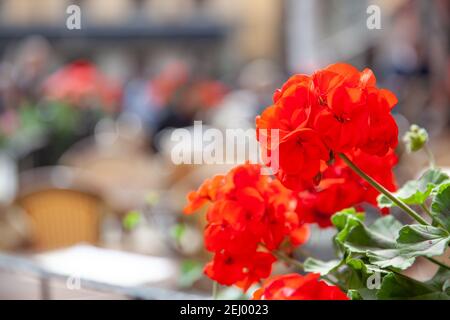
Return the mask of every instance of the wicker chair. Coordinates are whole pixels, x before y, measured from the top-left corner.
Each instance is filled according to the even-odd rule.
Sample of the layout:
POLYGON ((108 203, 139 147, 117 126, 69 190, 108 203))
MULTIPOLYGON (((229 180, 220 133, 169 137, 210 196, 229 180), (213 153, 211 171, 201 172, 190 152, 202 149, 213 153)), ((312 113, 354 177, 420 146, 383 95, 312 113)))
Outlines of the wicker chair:
POLYGON ((84 242, 94 244, 98 243, 101 217, 105 209, 104 203, 95 193, 78 188, 73 183, 69 183, 64 186, 56 186, 46 177, 52 176, 53 168, 46 168, 44 169, 35 169, 32 174, 28 173, 26 179, 21 179, 27 187, 22 188, 22 193, 16 201, 16 204, 23 209, 29 219, 32 247, 36 250, 49 250, 72 245, 77 243, 84 242), (34 180, 34 184, 29 182, 34 180))

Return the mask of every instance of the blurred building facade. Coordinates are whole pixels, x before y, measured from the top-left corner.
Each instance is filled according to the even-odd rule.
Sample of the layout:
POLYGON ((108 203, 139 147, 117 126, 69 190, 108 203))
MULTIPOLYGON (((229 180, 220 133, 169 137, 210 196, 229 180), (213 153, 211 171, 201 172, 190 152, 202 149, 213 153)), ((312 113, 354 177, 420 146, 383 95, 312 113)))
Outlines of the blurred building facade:
POLYGON ((149 60, 165 56, 169 50, 172 54, 203 58, 203 64, 210 62, 215 65, 215 71, 235 71, 238 65, 257 58, 282 59, 282 39, 280 35, 283 27, 282 20, 284 3, 280 1, 262 0, 237 1, 215 0, 206 1, 196 0, 118 0, 113 2, 105 0, 86 0, 82 1, 48 0, 37 1, 29 0, 1 0, 0 5, 1 45, 0 50, 4 50, 5 45, 35 31, 44 35, 57 44, 63 55, 86 54, 90 52, 99 56, 105 61, 109 61, 108 65, 121 65, 127 68, 136 54, 144 56, 149 60), (80 6, 82 15, 82 29, 80 33, 82 40, 77 36, 77 32, 65 30, 66 9, 69 4, 76 4, 80 6), (128 52, 127 48, 134 50, 134 55, 128 52), (95 47, 90 39, 97 41, 95 47), (121 44, 114 47, 116 40, 121 44), (128 46, 122 46, 125 41, 128 46))

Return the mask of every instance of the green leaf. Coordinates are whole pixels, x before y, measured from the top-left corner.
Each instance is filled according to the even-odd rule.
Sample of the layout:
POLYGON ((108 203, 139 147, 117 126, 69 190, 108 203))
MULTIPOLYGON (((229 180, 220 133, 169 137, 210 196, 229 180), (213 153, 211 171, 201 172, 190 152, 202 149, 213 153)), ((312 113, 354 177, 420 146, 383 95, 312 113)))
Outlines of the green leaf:
POLYGON ((186 229, 186 225, 182 223, 178 223, 171 227, 170 232, 171 237, 175 240, 177 244, 180 244, 182 238, 185 233, 186 229))
POLYGON ((331 272, 337 268, 339 267, 339 266, 342 262, 342 260, 336 260, 326 261, 328 262, 323 261, 313 258, 309 257, 304 263, 304 270, 308 272, 311 272, 318 273, 321 275, 325 275, 331 272))
POLYGON ((450 240, 450 236, 445 230, 431 226, 415 225, 409 225, 404 227, 400 231, 395 248, 376 250, 367 250, 365 253, 370 262, 382 268, 392 267, 397 269, 404 270, 409 267, 414 263, 416 257, 423 256, 430 257, 442 255, 446 249, 450 240))
POLYGON ((123 227, 127 230, 131 230, 135 228, 140 222, 141 220, 141 213, 137 211, 129 211, 125 216, 122 221, 123 227))
POLYGON ((446 300, 450 299, 450 296, 444 292, 437 290, 434 286, 414 280, 402 275, 392 273, 385 276, 383 279, 380 290, 378 291, 377 296, 380 299, 405 299, 428 300, 432 300, 439 299, 446 300))
POLYGON ((450 234, 443 229, 430 226, 418 225, 408 225, 401 229, 397 240, 398 246, 401 251, 401 254, 405 256, 407 255, 411 257, 424 256, 430 257, 442 255, 446 249, 450 240, 450 234))
POLYGON ((375 250, 366 252, 366 256, 368 257, 370 262, 382 268, 386 268, 391 267, 397 269, 404 270, 410 267, 415 262, 415 257, 407 256, 403 255, 398 249, 383 249, 381 250, 375 250))
POLYGON ((349 208, 336 213, 332 216, 331 220, 334 225, 339 231, 335 237, 335 241, 340 245, 347 237, 349 233, 353 228, 361 223, 361 221, 364 221, 364 213, 358 212, 353 208, 349 208))
MULTIPOLYGON (((419 205, 423 204, 430 195, 433 189, 440 184, 449 179, 449 176, 441 171, 440 169, 427 169, 418 180, 412 180, 405 183, 403 187, 393 194, 398 198, 404 202, 409 205, 419 205)), ((396 205, 384 195, 379 195, 377 199, 379 208, 392 207, 396 205)))
POLYGON ((354 247, 355 251, 362 252, 369 248, 391 248, 395 247, 395 240, 399 231, 402 226, 393 216, 387 216, 380 218, 372 225, 370 227, 366 227, 360 220, 356 224, 348 234, 346 238, 345 245, 349 247, 354 247), (363 249, 355 249, 359 247, 363 249))
POLYGON ((180 276, 178 281, 180 286, 184 288, 189 287, 190 287, 198 280, 202 277, 203 273, 203 265, 201 262, 194 260, 185 260, 181 262, 180 271, 180 276))
POLYGON ((383 194, 379 194, 381 195, 378 195, 376 201, 377 199, 377 204, 379 208, 390 208, 395 206, 395 204, 387 197, 383 194))
POLYGON ((355 300, 363 300, 363 298, 359 292, 357 291, 359 290, 351 289, 349 291, 348 289, 347 296, 350 298, 348 299, 355 300))
POLYGON ((447 230, 450 231, 450 182, 447 182, 440 185, 436 190, 436 195, 432 203, 431 208, 431 213, 433 214, 433 218, 439 221, 446 226, 447 230))
POLYGON ((450 295, 450 270, 445 268, 441 267, 432 279, 426 282, 428 285, 432 286, 438 290, 450 295))
POLYGON ((381 236, 385 239, 390 243, 396 239, 400 230, 404 226, 400 222, 390 215, 377 219, 368 229, 377 234, 381 236))
POLYGON ((340 211, 334 214, 331 219, 332 219, 333 224, 339 229, 337 230, 342 230, 346 225, 348 219, 353 219, 361 221, 364 221, 364 213, 362 212, 357 212, 355 208, 351 207, 352 208, 347 208, 340 211))
POLYGON ((306 262, 306 271, 318 272, 322 274, 332 273, 348 290, 348 295, 352 299, 449 299, 450 280, 448 270, 443 269, 431 280, 427 282, 420 282, 397 274, 395 270, 404 270, 411 266, 417 257, 422 256, 430 257, 442 255, 450 242, 450 234, 446 230, 432 226, 414 225, 404 226, 392 216, 387 216, 377 219, 371 226, 366 226, 363 222, 363 216, 353 209, 340 212, 333 216, 332 221, 339 231, 334 238, 343 252, 343 261, 334 260, 325 262, 309 258, 306 262), (381 276, 381 287, 371 287, 367 284, 377 275, 381 276))
MULTIPOLYGON (((386 216, 379 219, 369 227, 365 226, 360 220, 350 220, 353 226, 344 234, 342 232, 348 229, 344 228, 336 237, 341 236, 337 241, 350 257, 356 254, 362 255, 367 258, 370 264, 383 268, 393 267, 397 269, 404 270, 411 266, 414 262, 416 257, 421 256, 431 257, 443 254, 450 241, 450 237, 449 233, 442 229, 430 226, 416 225, 403 226, 392 216, 386 216)), ((346 226, 348 226, 348 220, 346 226)))
POLYGON ((366 227, 360 219, 355 219, 348 215, 339 215, 338 218, 347 218, 347 222, 342 230, 335 237, 336 241, 347 254, 351 256, 355 254, 361 254, 368 258, 370 262, 375 265, 385 267, 394 263, 396 267, 405 268, 409 267, 413 261, 400 261, 396 258, 398 254, 398 251, 393 251, 396 247, 396 238, 402 226, 393 216, 386 216, 379 219, 370 227, 366 227), (396 261, 391 261, 394 257, 396 261))
POLYGON ((380 274, 380 280, 382 276, 388 272, 381 269, 376 266, 369 264, 364 261, 359 257, 346 257, 346 264, 347 268, 341 274, 335 275, 342 283, 346 283, 349 290, 353 290, 357 292, 360 298, 366 300, 375 300, 376 298, 377 289, 373 288, 369 289, 368 284, 369 277, 374 276, 372 275, 376 272, 380 274), (343 275, 347 280, 342 279, 343 275))
POLYGON ((447 181, 449 178, 448 174, 444 173, 441 169, 435 168, 431 169, 429 169, 423 173, 423 174, 418 180, 418 184, 419 190, 426 190, 431 186, 435 186, 439 185, 445 181, 447 181))
POLYGON ((366 275, 370 275, 376 272, 383 273, 389 273, 389 271, 384 270, 375 265, 365 262, 361 259, 356 257, 353 257, 349 256, 346 260, 346 264, 351 267, 355 270, 360 270, 366 275))

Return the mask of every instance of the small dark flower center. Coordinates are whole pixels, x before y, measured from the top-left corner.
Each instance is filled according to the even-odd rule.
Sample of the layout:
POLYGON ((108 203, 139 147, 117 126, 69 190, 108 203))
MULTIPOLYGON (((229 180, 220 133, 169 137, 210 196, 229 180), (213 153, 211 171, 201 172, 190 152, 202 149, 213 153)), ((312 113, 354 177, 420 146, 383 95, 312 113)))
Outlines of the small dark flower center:
POLYGON ((301 138, 297 138, 296 143, 297 145, 302 146, 303 146, 303 145, 305 141, 301 138))
POLYGON ((227 257, 224 262, 225 264, 230 265, 234 263, 234 261, 232 257, 227 257))

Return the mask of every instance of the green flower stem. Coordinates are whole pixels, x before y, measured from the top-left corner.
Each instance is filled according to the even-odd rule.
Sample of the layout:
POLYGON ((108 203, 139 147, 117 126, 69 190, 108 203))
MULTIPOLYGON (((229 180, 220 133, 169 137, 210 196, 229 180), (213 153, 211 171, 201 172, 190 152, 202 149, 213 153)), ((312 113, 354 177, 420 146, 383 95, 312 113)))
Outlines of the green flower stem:
POLYGON ((275 250, 271 252, 275 255, 275 257, 299 269, 304 270, 304 266, 302 262, 295 260, 288 256, 284 253, 280 251, 275 250))
POLYGON ((212 296, 213 300, 217 300, 218 296, 218 283, 215 281, 213 281, 212 292, 212 296))
POLYGON ((301 247, 297 248, 296 247, 296 252, 302 260, 305 260, 310 257, 313 258, 314 258, 313 254, 308 250, 306 250, 301 247))
POLYGON ((406 204, 395 196, 363 171, 358 167, 344 154, 340 153, 339 155, 344 162, 356 173, 362 178, 366 181, 378 191, 383 194, 394 203, 419 223, 423 225, 429 225, 429 223, 424 219, 416 212, 406 204))
POLYGON ((428 260, 433 263, 439 266, 448 270, 450 270, 450 266, 447 265, 431 257, 426 257, 427 259, 428 260))

